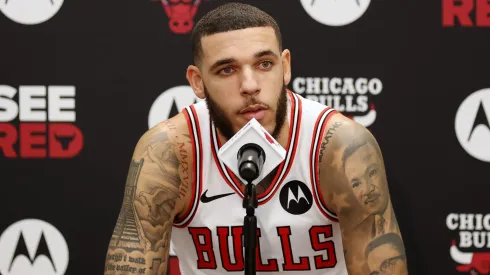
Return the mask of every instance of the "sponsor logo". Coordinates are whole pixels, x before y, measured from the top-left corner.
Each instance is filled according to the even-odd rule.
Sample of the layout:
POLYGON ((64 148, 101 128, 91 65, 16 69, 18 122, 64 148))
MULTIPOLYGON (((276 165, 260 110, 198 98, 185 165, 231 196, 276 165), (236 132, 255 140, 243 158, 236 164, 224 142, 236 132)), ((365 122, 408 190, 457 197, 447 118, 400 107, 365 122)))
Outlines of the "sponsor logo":
POLYGON ((20 24, 29 25, 33 25, 42 23, 52 18, 60 9, 62 5, 64 0, 2 0, 0 3, 0 10, 6 17, 15 22, 20 24))
POLYGON ((14 223, 5 230, 0 237, 0 272, 4 275, 23 275, 27 274, 46 275, 61 275, 65 274, 69 260, 69 252, 67 244, 62 234, 52 225, 44 221, 35 219, 26 219, 14 223))
POLYGON ((21 86, 17 89, 6 85, 0 85, 0 151, 6 158, 72 158, 79 154, 83 146, 84 140, 81 130, 74 124, 76 120, 75 103, 75 86, 21 86))
POLYGON ((150 109, 149 114, 148 123, 149 129, 161 122, 171 118, 176 115, 180 112, 186 107, 195 103, 202 100, 195 96, 194 92, 190 86, 176 86, 165 91, 156 98, 150 109))
POLYGON ((481 161, 490 162, 490 88, 486 88, 475 92, 469 96, 462 102, 457 111, 455 121, 455 130, 458 141, 466 152, 473 157, 481 161))
POLYGON ((281 205, 285 211, 291 214, 296 215, 300 215, 305 213, 311 208, 312 204, 312 194, 309 188, 302 182, 295 180, 289 182, 282 187, 280 194, 280 201, 281 205))
POLYGON ((209 190, 207 190, 202 194, 200 199, 202 203, 208 203, 217 199, 218 199, 235 194, 232 192, 233 193, 228 193, 222 194, 211 196, 207 196, 207 191, 209 190))
POLYGON ((298 77, 294 79, 292 84, 294 92, 306 98, 331 107, 341 112, 355 121, 366 127, 368 127, 373 124, 377 116, 374 102, 374 98, 382 92, 383 88, 383 84, 381 80, 377 78, 347 78, 334 77, 330 78, 324 77, 298 77))
POLYGON ((449 250, 450 255, 454 262, 458 264, 456 268, 457 271, 469 274, 490 274, 490 214, 472 214, 450 213, 446 219, 446 225, 450 231, 458 232, 458 237, 453 239, 449 250))
POLYGON ((342 26, 350 24, 359 19, 367 10, 370 4, 371 0, 344 0, 340 1, 336 0, 300 0, 303 7, 310 17, 322 24, 330 26, 342 26))
POLYGON ((168 24, 171 31, 176 34, 185 34, 189 33, 192 29, 194 25, 194 18, 197 11, 200 5, 202 0, 151 0, 154 2, 160 2, 169 20, 168 24))
POLYGON ((490 27, 490 3, 486 0, 442 0, 442 23, 444 27, 452 27, 456 26, 469 27, 490 27))

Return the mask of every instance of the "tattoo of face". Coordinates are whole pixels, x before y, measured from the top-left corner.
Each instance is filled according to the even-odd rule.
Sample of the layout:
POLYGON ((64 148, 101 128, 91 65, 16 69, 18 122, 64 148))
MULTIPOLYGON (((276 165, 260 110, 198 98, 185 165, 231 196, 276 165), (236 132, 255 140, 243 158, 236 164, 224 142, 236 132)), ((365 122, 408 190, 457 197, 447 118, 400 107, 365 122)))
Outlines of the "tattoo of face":
POLYGON ((330 139, 338 128, 339 128, 343 125, 343 121, 336 121, 327 131, 325 134, 325 136, 321 145, 320 153, 319 158, 320 162, 322 161, 323 157, 324 151, 329 142, 330 139))
POLYGON ((375 238, 369 242, 365 250, 365 257, 369 270, 369 275, 392 274, 406 274, 407 266, 404 244, 400 236, 394 233, 388 233, 375 238))

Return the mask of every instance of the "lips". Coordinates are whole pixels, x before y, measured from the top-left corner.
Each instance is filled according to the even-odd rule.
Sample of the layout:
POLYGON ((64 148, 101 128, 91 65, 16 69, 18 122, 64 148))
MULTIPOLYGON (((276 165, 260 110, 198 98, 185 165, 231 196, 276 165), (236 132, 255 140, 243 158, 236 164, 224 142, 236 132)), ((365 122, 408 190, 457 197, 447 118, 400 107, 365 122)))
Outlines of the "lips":
POLYGON ((364 202, 366 204, 371 204, 375 203, 380 196, 380 194, 378 193, 372 193, 370 194, 369 194, 364 202))
POLYGON ((240 111, 239 113, 249 120, 249 119, 256 118, 254 119, 259 120, 261 119, 265 116, 265 112, 266 108, 264 106, 257 104, 248 107, 240 111))

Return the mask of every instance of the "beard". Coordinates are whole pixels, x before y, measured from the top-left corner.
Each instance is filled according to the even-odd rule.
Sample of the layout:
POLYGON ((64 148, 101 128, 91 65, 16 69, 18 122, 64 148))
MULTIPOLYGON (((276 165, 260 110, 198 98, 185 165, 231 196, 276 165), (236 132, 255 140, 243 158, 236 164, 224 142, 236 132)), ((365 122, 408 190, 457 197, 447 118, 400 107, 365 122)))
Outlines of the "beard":
MULTIPOLYGON (((227 140, 231 139, 235 134, 230 120, 224 111, 214 99, 210 95, 206 87, 204 87, 204 93, 206 97, 206 102, 209 112, 210 117, 213 122, 215 126, 226 139, 227 140)), ((277 139, 282 128, 286 120, 287 110, 287 88, 284 83, 281 92, 277 101, 277 110, 275 116, 275 126, 272 133, 268 133, 275 139, 277 139)), ((254 98, 250 98, 244 105, 243 108, 256 104, 264 105, 265 107, 269 108, 268 105, 261 102, 254 98)))

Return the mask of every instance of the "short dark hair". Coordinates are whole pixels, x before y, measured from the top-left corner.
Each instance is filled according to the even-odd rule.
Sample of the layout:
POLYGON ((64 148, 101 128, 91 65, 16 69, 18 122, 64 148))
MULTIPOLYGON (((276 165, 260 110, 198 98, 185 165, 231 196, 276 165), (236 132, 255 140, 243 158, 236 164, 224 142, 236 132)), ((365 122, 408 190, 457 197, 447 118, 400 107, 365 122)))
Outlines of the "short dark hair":
POLYGON ((346 148, 343 153, 342 158, 343 169, 345 170, 345 165, 348 158, 352 155, 361 147, 365 145, 370 144, 376 151, 379 155, 380 158, 382 158, 382 153, 375 139, 371 136, 363 136, 359 137, 356 137, 346 148))
POLYGON ((278 42, 280 50, 282 51, 282 36, 278 25, 275 19, 265 12, 255 7, 248 4, 231 2, 231 3, 224 4, 210 11, 200 19, 194 27, 191 33, 191 39, 193 56, 195 64, 199 64, 203 53, 201 41, 202 37, 218 33, 255 27, 271 27, 274 29, 278 42))
POLYGON ((367 246, 365 250, 365 257, 367 258, 368 255, 376 248, 381 246, 385 244, 389 244, 393 246, 396 250, 402 254, 404 254, 404 245, 402 240, 400 236, 397 234, 390 232, 390 233, 383 235, 380 236, 371 241, 367 246))

